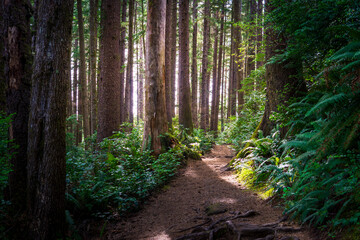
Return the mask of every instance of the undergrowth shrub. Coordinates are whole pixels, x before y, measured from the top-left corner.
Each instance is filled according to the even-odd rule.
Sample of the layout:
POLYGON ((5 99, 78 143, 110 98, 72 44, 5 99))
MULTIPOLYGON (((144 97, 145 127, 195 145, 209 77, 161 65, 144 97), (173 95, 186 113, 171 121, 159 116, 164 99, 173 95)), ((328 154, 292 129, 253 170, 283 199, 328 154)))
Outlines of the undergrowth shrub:
POLYGON ((262 117, 264 111, 265 105, 265 92, 254 91, 253 92, 245 96, 245 103, 238 117, 234 117, 230 118, 229 122, 225 124, 224 131, 219 134, 218 142, 232 145, 238 152, 243 146, 243 142, 251 137, 254 131, 257 127, 262 117))
POLYGON ((78 217, 87 217, 91 216, 104 217, 110 217, 113 211, 122 214, 131 211, 136 210, 141 202, 154 190, 165 184, 176 172, 177 168, 184 163, 184 159, 208 150, 211 146, 212 138, 200 130, 195 129, 192 135, 178 128, 170 133, 177 136, 173 137, 176 144, 166 152, 155 158, 150 151, 146 149, 142 150, 142 133, 141 128, 135 127, 130 132, 122 131, 116 133, 111 137, 104 139, 99 145, 99 149, 90 149, 86 150, 82 147, 73 146, 67 153, 67 190, 66 195, 68 204, 67 208, 78 217))

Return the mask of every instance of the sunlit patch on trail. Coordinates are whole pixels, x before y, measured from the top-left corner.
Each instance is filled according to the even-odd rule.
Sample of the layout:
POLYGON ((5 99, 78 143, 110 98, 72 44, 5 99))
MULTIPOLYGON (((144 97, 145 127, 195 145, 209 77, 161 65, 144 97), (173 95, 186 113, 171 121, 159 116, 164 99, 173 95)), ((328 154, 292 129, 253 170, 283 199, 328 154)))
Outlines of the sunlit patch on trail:
POLYGON ((232 198, 217 198, 215 199, 214 200, 214 201, 222 203, 230 204, 234 204, 238 202, 238 199, 232 198))
POLYGON ((155 240, 171 240, 171 237, 165 232, 163 231, 159 233, 156 233, 155 232, 154 237, 148 239, 155 240))

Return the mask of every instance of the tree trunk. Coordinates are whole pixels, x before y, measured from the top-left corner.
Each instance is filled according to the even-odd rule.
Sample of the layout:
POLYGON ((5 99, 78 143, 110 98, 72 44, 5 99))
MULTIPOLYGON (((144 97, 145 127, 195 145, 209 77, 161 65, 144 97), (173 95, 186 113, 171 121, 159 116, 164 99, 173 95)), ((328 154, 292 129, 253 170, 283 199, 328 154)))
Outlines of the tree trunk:
MULTIPOLYGON (((79 116, 79 111, 80 113, 79 107, 81 103, 80 92, 80 87, 78 73, 78 57, 74 55, 74 61, 73 80, 74 88, 73 92, 74 96, 74 112, 77 116, 77 122, 75 130, 75 142, 77 146, 80 143, 82 139, 82 135, 80 130, 82 127, 82 122, 80 117, 79 116)), ((75 52, 77 51, 79 46, 77 37, 74 44, 75 52)))
MULTIPOLYGON (((254 60, 256 41, 256 28, 253 26, 256 26, 254 20, 255 22, 256 6, 256 1, 254 0, 250 0, 249 3, 249 8, 250 8, 248 20, 251 26, 248 31, 248 40, 247 59, 247 73, 246 77, 249 77, 252 71, 255 70, 255 64, 254 60)), ((248 85, 250 86, 250 91, 255 88, 254 87, 254 82, 252 82, 248 85)))
POLYGON ((90 65, 90 74, 91 96, 91 109, 90 113, 91 125, 91 129, 90 133, 93 134, 97 129, 97 95, 96 97, 97 83, 96 78, 97 72, 96 68, 97 58, 97 21, 98 5, 98 1, 100 0, 90 0, 90 65))
POLYGON ((193 128, 192 118, 191 113, 191 98, 190 94, 189 73, 189 22, 190 18, 189 11, 189 0, 182 0, 179 4, 179 82, 178 80, 179 86, 179 124, 184 126, 184 127, 192 132, 193 128))
POLYGON ((158 155, 165 150, 166 143, 161 139, 161 135, 167 132, 168 129, 167 122, 165 96, 165 33, 166 9, 166 0, 153 0, 148 5, 148 7, 146 41, 146 73, 145 84, 146 88, 145 97, 146 101, 145 108, 145 122, 144 129, 143 150, 148 148, 152 150, 154 155, 158 155))
POLYGON ((198 99, 197 98, 198 90, 197 63, 197 30, 198 26, 197 21, 197 9, 198 3, 197 5, 198 0, 193 0, 193 24, 192 55, 191 76, 192 86, 191 84, 192 92, 192 97, 191 95, 192 101, 192 115, 193 123, 195 127, 198 127, 198 110, 197 103, 198 99))
MULTIPOLYGON (((4 57, 5 53, 4 51, 5 47, 4 45, 5 43, 4 41, 6 33, 5 25, 4 20, 4 14, 0 14, 0 112, 6 112, 6 85, 5 70, 4 72, 5 66, 5 61, 4 57)), ((0 12, 5 13, 4 5, 4 1, 0 1, 0 12)))
POLYGON ((6 107, 8 116, 13 114, 9 129, 9 140, 13 141, 9 147, 10 153, 15 155, 9 160, 13 171, 9 175, 10 198, 12 203, 12 211, 17 212, 25 209, 26 195, 26 188, 27 176, 26 169, 27 165, 28 127, 30 96, 32 65, 30 22, 31 12, 30 14, 31 5, 27 0, 20 1, 7 1, 3 2, 4 12, 3 18, 4 18, 5 67, 6 91, 6 107), (17 150, 12 146, 18 146, 17 150))
POLYGON ((83 129, 83 133, 84 139, 88 137, 90 132, 89 131, 89 124, 88 101, 88 91, 87 87, 86 70, 85 48, 84 29, 84 25, 82 11, 82 0, 77 0, 78 20, 79 35, 80 57, 80 61, 79 74, 81 90, 80 93, 81 102, 80 109, 80 115, 82 115, 83 129))
POLYGON ((209 22, 210 12, 210 0, 205 0, 204 20, 203 43, 203 49, 202 70, 201 92, 200 96, 201 100, 200 113, 201 120, 200 118, 200 127, 205 130, 206 130, 207 127, 206 124, 207 121, 205 120, 209 118, 209 109, 208 109, 206 104, 207 100, 205 99, 209 97, 207 78, 208 72, 208 59, 210 44, 210 26, 209 22))
POLYGON ((171 86, 171 75, 172 71, 171 64, 171 60, 172 49, 171 38, 173 37, 171 34, 171 23, 172 25, 171 18, 173 0, 167 0, 166 3, 166 20, 165 41, 165 85, 166 111, 169 128, 172 124, 172 114, 171 110, 172 104, 171 99, 172 95, 171 86))
POLYGON ((139 93, 138 100, 139 104, 138 107, 139 117, 142 121, 144 118, 144 94, 143 96, 144 91, 143 87, 144 75, 144 64, 143 66, 144 56, 143 51, 144 47, 141 43, 140 46, 140 63, 139 69, 140 74, 139 83, 139 93))
POLYGON ((65 133, 66 94, 65 94, 71 69, 69 69, 71 36, 71 32, 73 13, 73 0, 64 1, 60 3, 53 1, 39 1, 37 11, 38 19, 37 23, 36 48, 32 79, 31 109, 29 118, 28 173, 28 215, 30 219, 30 239, 52 239, 65 238, 65 180, 66 176, 65 159, 66 150, 65 133))
POLYGON ((131 123, 133 123, 133 54, 134 56, 133 49, 133 33, 134 5, 134 0, 129 0, 129 26, 128 47, 128 58, 126 74, 126 79, 125 100, 125 121, 131 123))
MULTIPOLYGON (((285 61, 273 63, 268 63, 266 66, 265 80, 266 78, 266 98, 265 111, 260 126, 260 128, 265 136, 269 135, 272 129, 275 125, 269 118, 272 111, 277 111, 277 107, 280 103, 286 105, 288 100, 291 98, 300 96, 307 91, 305 83, 302 77, 298 77, 301 72, 301 62, 297 59, 291 59, 285 61)), ((266 61, 268 61, 280 52, 286 49, 287 43, 285 36, 276 32, 271 26, 267 26, 266 39, 266 61)), ((265 9, 269 12, 273 10, 271 6, 271 1, 269 1, 265 9)), ((279 134, 283 137, 285 134, 287 129, 283 128, 279 134)))
POLYGON ((217 132, 218 130, 218 118, 219 112, 220 92, 220 87, 222 80, 221 81, 222 71, 222 62, 223 52, 224 44, 223 46, 224 40, 224 22, 225 8, 223 4, 222 7, 221 20, 220 27, 220 31, 219 54, 219 58, 217 68, 218 66, 217 75, 216 88, 214 92, 215 97, 213 105, 214 105, 212 112, 214 112, 213 115, 213 130, 217 132))
MULTIPOLYGON (((234 53, 235 51, 234 60, 234 86, 236 86, 237 97, 238 103, 238 109, 235 108, 232 110, 236 112, 236 110, 240 111, 244 102, 244 93, 241 91, 242 87, 243 74, 241 70, 242 59, 240 50, 241 46, 241 30, 240 26, 235 26, 234 29, 234 53)), ((234 3, 234 9, 233 7, 234 15, 234 22, 237 23, 241 21, 242 1, 240 0, 235 0, 234 3)))
MULTIPOLYGON (((218 43, 219 33, 218 28, 215 24, 214 29, 214 39, 215 37, 214 43, 213 62, 213 75, 212 94, 212 98, 211 115, 210 130, 213 131, 217 131, 217 125, 215 125, 215 114, 217 89, 218 83, 217 79, 218 79, 217 73, 217 69, 218 47, 218 43)), ((217 12, 216 20, 218 20, 218 14, 217 12)))
MULTIPOLYGON (((258 27, 257 28, 257 49, 256 54, 259 58, 259 54, 263 53, 262 52, 262 44, 263 38, 262 33, 263 29, 262 25, 263 19, 263 2, 262 0, 258 0, 257 9, 257 23, 258 27)), ((257 69, 263 66, 263 61, 257 61, 256 63, 256 67, 257 69)), ((259 85, 259 83, 258 82, 256 86, 258 90, 260 90, 259 85)))
MULTIPOLYGON (((124 87, 125 83, 124 77, 125 75, 125 48, 126 40, 125 42, 126 32, 126 27, 121 25, 120 29, 121 29, 119 45, 119 50, 120 68, 119 89, 120 107, 119 118, 119 122, 120 124, 126 121, 125 118, 125 91, 124 87)), ((126 20, 127 0, 122 0, 121 9, 121 22, 125 24, 126 20)))
POLYGON ((175 110, 176 90, 175 86, 176 76, 176 49, 177 23, 177 0, 170 0, 172 1, 171 10, 171 38, 170 42, 171 46, 171 113, 172 117, 175 117, 175 110))
POLYGON ((118 130, 120 126, 120 105, 114 103, 120 103, 120 58, 117 56, 120 51, 120 44, 119 46, 120 38, 120 1, 103 0, 101 6, 101 24, 102 34, 100 40, 100 68, 101 70, 99 82, 98 105, 98 120, 99 122, 97 139, 99 143, 102 139, 113 135, 114 131, 118 130))

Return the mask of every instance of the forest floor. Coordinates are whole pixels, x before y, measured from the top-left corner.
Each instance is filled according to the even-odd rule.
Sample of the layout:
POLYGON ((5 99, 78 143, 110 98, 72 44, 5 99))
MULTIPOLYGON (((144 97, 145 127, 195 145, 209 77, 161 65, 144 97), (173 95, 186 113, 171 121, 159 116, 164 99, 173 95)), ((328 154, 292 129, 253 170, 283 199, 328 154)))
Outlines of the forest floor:
POLYGON ((288 221, 283 221, 282 209, 271 205, 258 197, 256 193, 247 189, 239 184, 233 171, 229 171, 226 166, 235 153, 225 145, 216 145, 211 152, 205 155, 201 161, 190 160, 185 168, 181 169, 179 175, 175 178, 158 193, 148 199, 143 208, 138 212, 129 216, 107 224, 102 235, 101 239, 127 239, 131 240, 142 239, 153 239, 157 240, 174 239, 211 239, 212 235, 214 239, 239 239, 236 234, 242 234, 240 239, 299 239, 303 240, 319 238, 313 237, 308 229, 301 229, 295 224, 288 221), (275 235, 275 238, 270 238, 270 235, 275 235), (287 236, 296 238, 283 238, 287 236))

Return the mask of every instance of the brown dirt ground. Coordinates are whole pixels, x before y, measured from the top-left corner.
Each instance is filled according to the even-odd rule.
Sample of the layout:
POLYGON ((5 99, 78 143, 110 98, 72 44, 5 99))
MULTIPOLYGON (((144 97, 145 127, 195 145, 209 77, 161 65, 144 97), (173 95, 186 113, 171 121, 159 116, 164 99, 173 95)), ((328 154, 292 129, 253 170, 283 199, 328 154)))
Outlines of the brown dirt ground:
MULTIPOLYGON (((115 223, 108 224, 104 233, 101 239, 126 239, 130 240, 143 239, 165 240, 170 239, 175 239, 183 235, 191 232, 191 230, 180 232, 182 230, 203 223, 207 217, 205 210, 209 204, 218 203, 226 207, 228 211, 224 213, 211 216, 214 220, 231 215, 231 212, 239 211, 243 213, 249 210, 254 210, 261 214, 250 218, 232 220, 235 224, 239 223, 262 224, 275 222, 281 218, 282 214, 282 210, 271 206, 251 191, 246 189, 238 183, 233 172, 229 171, 225 171, 225 166, 231 159, 233 152, 226 145, 216 145, 211 152, 205 155, 201 161, 189 160, 187 167, 181 170, 179 176, 175 178, 159 193, 149 198, 143 209, 129 217, 121 219, 115 223)), ((318 239, 312 236, 307 229, 300 232, 287 234, 287 236, 297 236, 300 240, 318 239)), ((283 226, 297 226, 284 221, 283 226)), ((278 235, 275 239, 280 239, 282 235, 278 235)))

